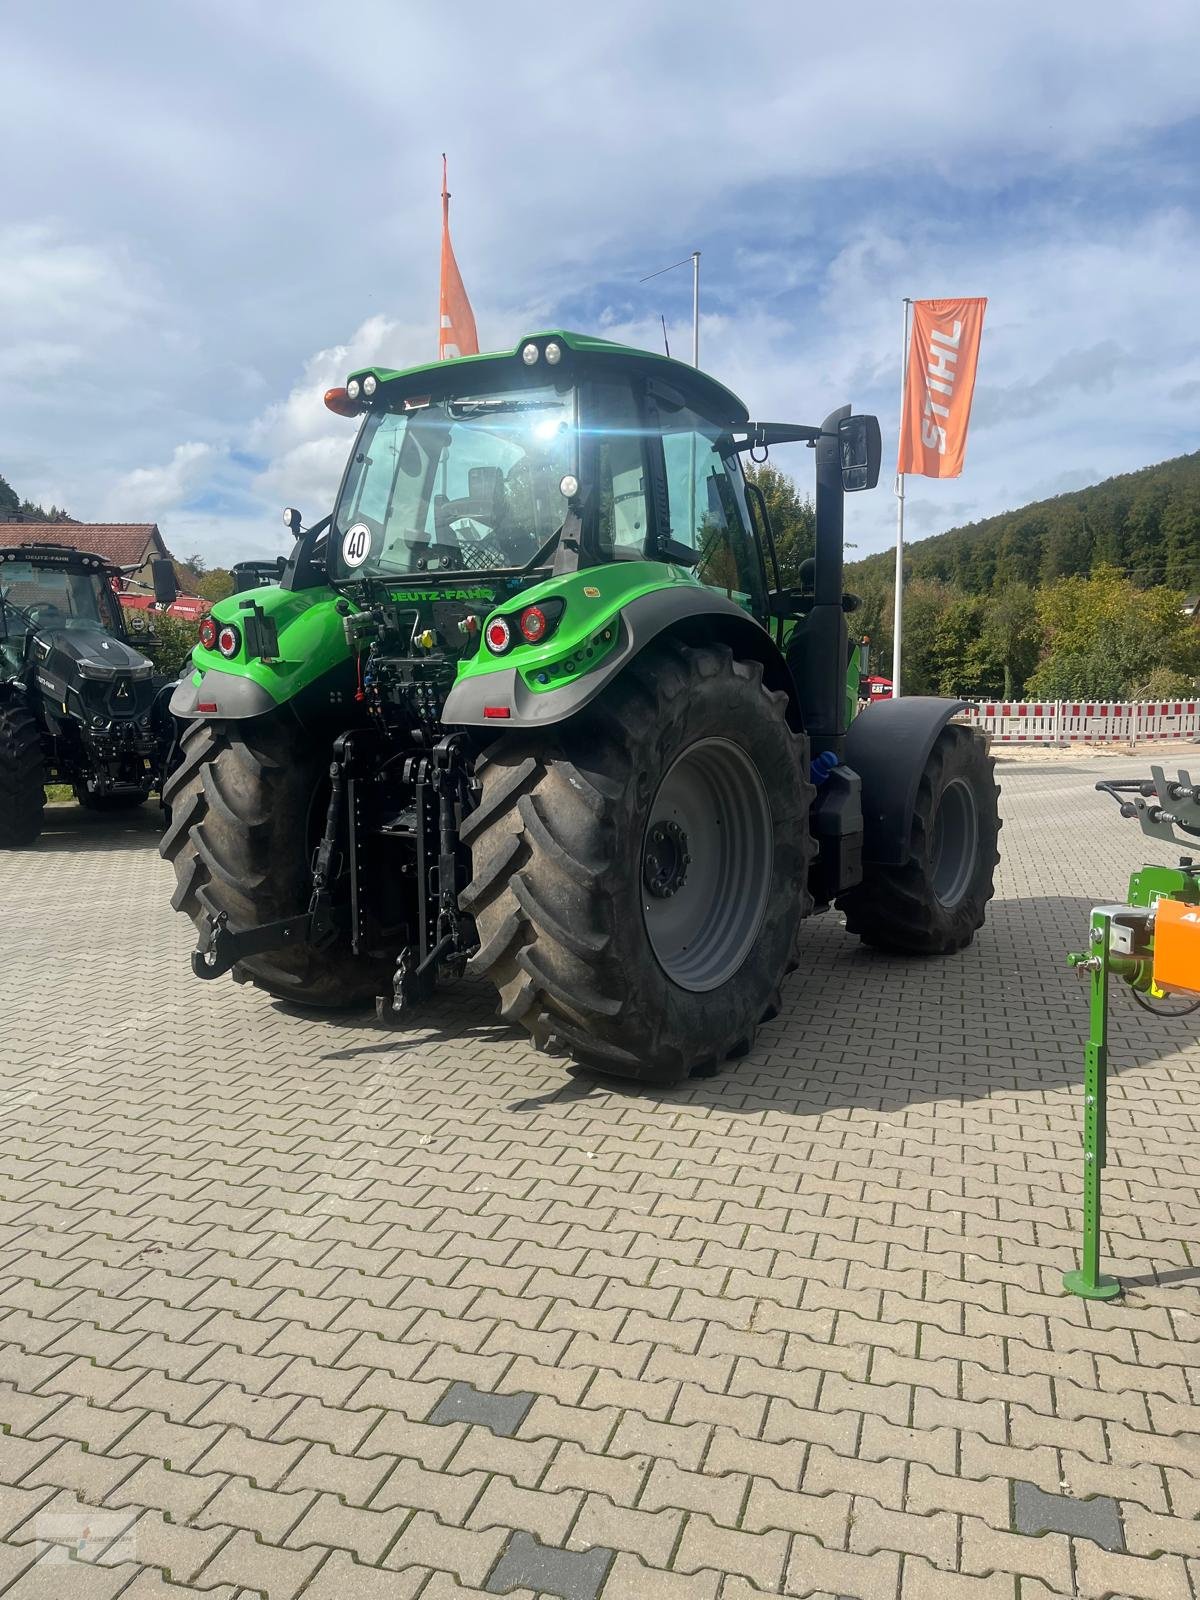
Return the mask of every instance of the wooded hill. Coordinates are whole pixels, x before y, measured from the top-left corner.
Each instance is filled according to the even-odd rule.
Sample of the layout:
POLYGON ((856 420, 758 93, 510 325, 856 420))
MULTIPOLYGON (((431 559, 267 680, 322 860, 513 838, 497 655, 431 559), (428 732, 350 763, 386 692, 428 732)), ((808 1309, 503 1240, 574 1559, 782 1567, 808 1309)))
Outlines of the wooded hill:
MULTIPOLYGON (((905 547, 905 692, 1010 698, 1021 691, 1053 699, 1079 696, 1161 698, 1195 694, 1200 686, 1200 624, 1188 599, 1200 591, 1200 453, 1195 453, 925 539, 905 547)), ((747 469, 768 503, 785 586, 798 584, 803 559, 813 552, 813 505, 787 476, 768 464, 747 469)), ((889 550, 846 565, 846 589, 863 600, 850 626, 870 638, 874 670, 891 674, 894 556, 889 550)))
MULTIPOLYGON (((1195 452, 924 539, 907 547, 906 575, 953 584, 967 594, 985 595, 1006 584, 1020 582, 1043 586, 1063 577, 1090 575, 1100 567, 1115 568, 1140 589, 1160 585, 1183 590, 1200 590, 1200 452, 1195 452)), ((847 565, 847 585, 852 590, 868 576, 891 578, 894 554, 882 553, 847 565)))

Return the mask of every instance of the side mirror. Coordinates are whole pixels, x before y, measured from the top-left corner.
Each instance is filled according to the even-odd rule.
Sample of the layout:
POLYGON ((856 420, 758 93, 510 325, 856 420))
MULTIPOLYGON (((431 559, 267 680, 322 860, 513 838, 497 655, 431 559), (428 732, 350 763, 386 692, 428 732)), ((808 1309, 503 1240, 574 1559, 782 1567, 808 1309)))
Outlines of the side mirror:
POLYGON ((157 558, 151 562, 154 595, 156 603, 165 607, 169 606, 177 599, 179 592, 178 583, 173 564, 169 559, 157 558))
POLYGON ((852 415, 841 420, 838 425, 839 445, 843 491, 847 493, 874 488, 878 483, 882 454, 881 430, 877 417, 870 415, 852 415))
POLYGON ((302 521, 301 512, 292 506, 283 510, 283 522, 294 537, 298 538, 301 531, 302 521))

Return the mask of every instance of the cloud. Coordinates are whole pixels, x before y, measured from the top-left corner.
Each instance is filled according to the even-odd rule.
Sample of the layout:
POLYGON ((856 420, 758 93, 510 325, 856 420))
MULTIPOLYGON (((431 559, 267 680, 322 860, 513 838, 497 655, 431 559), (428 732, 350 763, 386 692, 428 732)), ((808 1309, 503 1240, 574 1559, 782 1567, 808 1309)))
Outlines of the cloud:
POLYGON ((1120 372, 1132 373, 1142 363, 1113 339, 1108 339, 1086 349, 1068 351, 1054 360, 1039 377, 1030 381, 1018 381, 1003 388, 980 385, 973 410, 973 427, 980 429, 1006 421, 1027 419, 1047 410, 1057 401, 1076 392, 1111 392, 1120 372))
MULTIPOLYGON (((435 328, 441 149, 449 149, 456 250, 487 346, 510 345, 531 326, 599 328, 659 350, 664 311, 676 354, 689 351, 690 283, 686 270, 639 286, 641 275, 698 247, 702 253, 702 361, 768 419, 817 420, 842 399, 878 411, 894 446, 902 295, 989 294, 974 431, 962 480, 911 486, 913 528, 1020 504, 1039 484, 1086 470, 1117 471, 1194 446, 1200 351, 1187 317, 1198 250, 1196 61, 1200 11, 1158 0, 1131 11, 1105 0, 979 8, 932 49, 909 15, 879 0, 861 0, 850 37, 842 14, 766 0, 746 27, 730 16, 701 28, 684 0, 613 0, 558 27, 542 0, 437 12, 361 0, 353 28, 320 0, 295 0, 283 32, 271 10, 233 0, 185 0, 170 8, 64 2, 12 14, 0 63, 0 135, 10 156, 0 251, 0 470, 24 494, 68 504, 77 516, 139 515, 133 499, 160 507, 168 539, 235 555, 249 539, 273 545, 280 503, 327 509, 353 430, 323 408, 320 394, 362 361, 404 366, 430 358, 435 328), (398 99, 396 61, 410 64, 398 99)), ((890 539, 894 504, 884 492, 856 497, 847 519, 863 549, 890 539)), ((779 462, 807 483, 811 458, 793 448, 779 462)))
POLYGON ((125 252, 71 237, 63 228, 42 222, 0 226, 0 328, 21 327, 26 335, 68 329, 106 336, 127 326, 146 306, 149 290, 138 281, 140 274, 125 252))
POLYGON ((395 320, 379 314, 364 321, 345 343, 318 351, 305 362, 302 374, 283 401, 272 404, 250 425, 247 435, 248 448, 267 458, 267 465, 255 478, 251 491, 262 500, 326 508, 332 501, 356 426, 326 409, 322 399, 327 390, 344 382, 349 371, 369 365, 391 366, 405 363, 404 351, 416 343, 416 332, 395 320))
POLYGON ((185 501, 193 490, 208 476, 215 454, 212 446, 198 442, 189 442, 176 446, 168 462, 160 466, 136 468, 120 477, 111 490, 109 503, 110 513, 115 519, 134 521, 156 521, 185 501))

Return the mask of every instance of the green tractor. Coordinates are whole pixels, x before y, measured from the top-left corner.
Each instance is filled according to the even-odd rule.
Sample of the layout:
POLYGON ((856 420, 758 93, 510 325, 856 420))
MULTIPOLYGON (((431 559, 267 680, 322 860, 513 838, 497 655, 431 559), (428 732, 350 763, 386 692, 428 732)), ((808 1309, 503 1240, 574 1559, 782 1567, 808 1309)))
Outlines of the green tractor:
POLYGON ((186 725, 181 762, 165 790, 173 816, 161 848, 177 873, 174 903, 200 930, 192 967, 204 979, 228 972, 302 1005, 337 1007, 375 1001, 382 1015, 399 1013, 467 966, 496 985, 503 1017, 584 1064, 632 1079, 668 1084, 748 1051, 759 1023, 777 1011, 782 977, 802 960, 801 921, 836 902, 854 935, 885 950, 933 955, 961 950, 983 923, 997 857, 997 792, 985 738, 953 720, 959 702, 909 697, 856 712, 859 672, 845 617, 858 603, 842 589, 843 494, 875 486, 881 458, 878 422, 842 407, 818 426, 752 423, 742 402, 715 379, 677 361, 589 337, 555 331, 527 336, 514 350, 401 371, 362 369, 324 397, 332 411, 362 420, 332 513, 307 529, 285 512, 297 542, 280 581, 218 602, 171 707, 186 725), (810 578, 798 591, 781 588, 765 502, 743 473, 743 456, 799 440, 816 453, 816 548, 810 578))

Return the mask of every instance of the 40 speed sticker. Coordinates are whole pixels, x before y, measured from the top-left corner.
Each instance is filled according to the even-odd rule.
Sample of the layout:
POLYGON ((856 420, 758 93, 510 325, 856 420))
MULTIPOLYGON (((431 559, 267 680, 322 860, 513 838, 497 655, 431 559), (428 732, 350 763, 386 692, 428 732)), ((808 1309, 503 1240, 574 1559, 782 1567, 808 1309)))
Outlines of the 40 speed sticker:
POLYGON ((364 563, 370 553, 372 534, 366 523, 356 523, 344 534, 342 542, 342 556, 344 564, 350 568, 355 568, 364 563))

